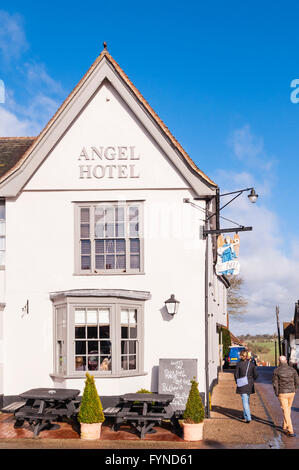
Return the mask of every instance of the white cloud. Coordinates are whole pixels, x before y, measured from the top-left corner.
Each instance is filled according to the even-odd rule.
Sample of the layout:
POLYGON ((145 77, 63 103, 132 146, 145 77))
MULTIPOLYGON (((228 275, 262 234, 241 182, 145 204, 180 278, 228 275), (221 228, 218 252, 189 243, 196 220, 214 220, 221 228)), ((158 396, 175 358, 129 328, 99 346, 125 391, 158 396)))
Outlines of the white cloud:
POLYGON ((19 58, 22 53, 28 48, 28 44, 25 35, 22 25, 22 18, 18 14, 10 15, 7 11, 0 10, 0 55, 4 60, 6 64, 10 62, 12 58, 19 58))
MULTIPOLYGON (((239 173, 225 170, 218 170, 215 179, 221 188, 222 193, 254 186, 260 196, 256 204, 251 204, 245 192, 224 209, 220 214, 242 225, 254 227, 252 232, 239 232, 241 238, 239 259, 241 267, 240 274, 244 281, 244 294, 248 299, 248 312, 239 320, 230 319, 231 331, 236 335, 241 334, 272 333, 277 331, 275 312, 276 305, 280 306, 280 318, 282 330, 282 322, 292 320, 294 311, 294 303, 298 300, 299 272, 299 241, 281 237, 281 221, 277 213, 267 207, 267 196, 271 196, 274 186, 275 177, 271 161, 267 159, 262 140, 252 135, 249 140, 243 139, 244 135, 248 132, 250 126, 244 126, 244 133, 236 131, 234 135, 242 138, 242 145, 234 147, 236 157, 253 155, 258 160, 259 152, 263 152, 263 163, 264 171, 254 173, 247 168, 246 161, 241 163, 239 173)), ((221 227, 235 226, 232 223, 222 220, 221 227)), ((223 197, 222 205, 230 199, 223 197)))
POLYGON ((36 136, 36 128, 32 121, 24 119, 20 120, 16 115, 0 106, 0 136, 10 137, 19 136, 36 136))
POLYGON ((240 129, 235 130, 229 140, 229 143, 233 150, 236 157, 241 160, 248 159, 255 159, 263 150, 264 144, 263 139, 252 134, 251 130, 249 125, 246 125, 240 129))
POLYGON ((44 64, 31 60, 22 61, 22 55, 29 47, 22 24, 22 18, 18 15, 11 15, 8 13, 0 10, 0 56, 8 63, 13 61, 14 67, 13 73, 9 72, 7 80, 6 93, 6 99, 4 104, 0 105, 0 136, 14 136, 35 135, 39 134, 42 129, 54 114, 63 100, 65 94, 61 84, 51 77, 48 73, 44 64))

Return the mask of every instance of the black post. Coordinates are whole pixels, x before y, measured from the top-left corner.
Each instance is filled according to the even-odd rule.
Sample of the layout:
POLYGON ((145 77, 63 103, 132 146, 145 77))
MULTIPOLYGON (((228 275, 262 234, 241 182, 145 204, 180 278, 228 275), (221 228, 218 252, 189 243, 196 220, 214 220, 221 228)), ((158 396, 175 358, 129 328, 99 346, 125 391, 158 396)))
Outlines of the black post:
POLYGON ((275 339, 275 367, 277 367, 277 343, 275 339))
POLYGON ((279 353, 280 357, 282 355, 281 348, 280 332, 279 319, 279 308, 280 307, 276 306, 276 313, 277 323, 278 337, 278 341, 279 353))

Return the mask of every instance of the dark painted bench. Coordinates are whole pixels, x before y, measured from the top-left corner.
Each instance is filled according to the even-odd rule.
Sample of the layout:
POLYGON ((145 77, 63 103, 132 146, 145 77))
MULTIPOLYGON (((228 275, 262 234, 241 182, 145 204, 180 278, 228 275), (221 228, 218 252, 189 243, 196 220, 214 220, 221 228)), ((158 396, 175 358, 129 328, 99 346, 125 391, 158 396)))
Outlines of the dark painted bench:
POLYGON ((6 406, 1 409, 1 412, 6 413, 14 413, 25 405, 27 403, 24 401, 16 401, 6 406))

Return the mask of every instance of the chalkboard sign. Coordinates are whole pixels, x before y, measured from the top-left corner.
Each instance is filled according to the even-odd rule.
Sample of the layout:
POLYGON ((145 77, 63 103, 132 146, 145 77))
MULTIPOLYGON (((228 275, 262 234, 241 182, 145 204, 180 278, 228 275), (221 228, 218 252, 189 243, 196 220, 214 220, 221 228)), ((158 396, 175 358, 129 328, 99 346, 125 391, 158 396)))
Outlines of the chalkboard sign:
POLYGON ((197 380, 197 359, 159 359, 159 393, 173 394, 175 397, 171 404, 175 410, 184 410, 188 397, 191 385, 190 381, 194 378, 197 380))

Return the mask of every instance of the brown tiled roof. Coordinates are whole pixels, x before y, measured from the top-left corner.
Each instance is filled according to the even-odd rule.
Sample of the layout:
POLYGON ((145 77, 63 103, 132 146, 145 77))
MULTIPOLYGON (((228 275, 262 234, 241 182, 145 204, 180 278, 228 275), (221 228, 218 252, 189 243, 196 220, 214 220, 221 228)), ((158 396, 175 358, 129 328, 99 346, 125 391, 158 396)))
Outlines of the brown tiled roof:
MULTIPOLYGON (((205 173, 200 170, 183 148, 175 138, 164 123, 147 102, 142 95, 129 79, 121 68, 108 52, 106 47, 97 58, 83 77, 62 104, 36 139, 35 145, 37 144, 43 136, 44 136, 55 120, 63 111, 71 99, 75 96, 83 82, 84 82, 93 71, 100 61, 105 57, 121 77, 150 115, 164 132, 171 142, 173 146, 177 149, 192 169, 211 185, 217 188, 217 184, 212 181, 205 173)), ((12 168, 12 166, 4 173, 0 173, 0 182, 4 180, 4 179, 18 169, 31 151, 29 149, 18 159, 16 157, 16 163, 12 168)), ((31 147, 34 148, 35 144, 31 147)))
POLYGON ((20 159, 25 152, 29 148, 36 138, 34 137, 0 137, 0 177, 6 174, 9 170, 13 168, 20 159))

